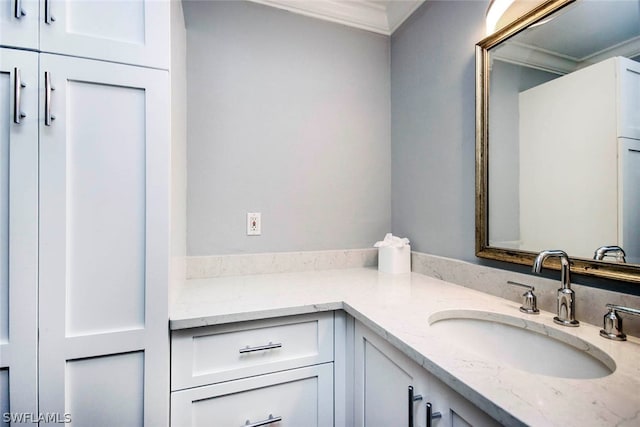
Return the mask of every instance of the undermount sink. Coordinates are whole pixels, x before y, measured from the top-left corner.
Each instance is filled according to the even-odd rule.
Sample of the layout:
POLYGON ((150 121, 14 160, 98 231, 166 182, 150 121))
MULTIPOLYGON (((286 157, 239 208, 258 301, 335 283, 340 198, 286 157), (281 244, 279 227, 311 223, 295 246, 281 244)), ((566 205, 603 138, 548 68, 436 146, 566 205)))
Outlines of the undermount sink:
POLYGON ((448 310, 433 314, 429 319, 430 329, 439 334, 463 351, 471 352, 485 359, 492 360, 533 373, 557 377, 583 379, 604 377, 614 372, 616 368, 614 360, 600 349, 576 336, 531 320, 490 312, 470 310, 448 310))

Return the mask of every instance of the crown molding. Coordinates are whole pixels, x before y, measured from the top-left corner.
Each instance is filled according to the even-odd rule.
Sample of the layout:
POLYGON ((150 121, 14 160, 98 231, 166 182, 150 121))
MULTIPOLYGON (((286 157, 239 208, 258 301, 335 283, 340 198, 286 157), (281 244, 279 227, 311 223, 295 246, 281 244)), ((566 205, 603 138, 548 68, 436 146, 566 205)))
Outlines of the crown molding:
POLYGON ((303 0, 248 0, 253 2, 289 11, 295 13, 319 19, 353 27, 389 36, 426 0, 303 0))

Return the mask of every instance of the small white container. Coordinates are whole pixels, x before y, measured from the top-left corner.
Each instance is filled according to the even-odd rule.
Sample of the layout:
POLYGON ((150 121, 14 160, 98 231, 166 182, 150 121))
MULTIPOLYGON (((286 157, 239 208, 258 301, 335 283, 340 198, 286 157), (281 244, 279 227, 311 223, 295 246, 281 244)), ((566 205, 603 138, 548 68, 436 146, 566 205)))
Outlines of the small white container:
POLYGON ((378 266, 378 270, 381 272, 395 274, 409 273, 411 270, 411 248, 409 244, 401 247, 386 246, 379 247, 378 266))

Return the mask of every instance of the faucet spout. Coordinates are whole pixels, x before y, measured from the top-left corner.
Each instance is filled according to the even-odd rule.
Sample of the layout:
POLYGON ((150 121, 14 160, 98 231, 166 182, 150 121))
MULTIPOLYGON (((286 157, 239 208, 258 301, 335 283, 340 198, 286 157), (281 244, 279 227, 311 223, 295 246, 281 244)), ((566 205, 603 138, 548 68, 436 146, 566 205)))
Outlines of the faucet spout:
POLYGON ((571 280, 570 279, 570 264, 568 256, 565 251, 559 250, 544 250, 538 254, 534 261, 532 271, 537 274, 541 273, 544 261, 550 257, 559 257, 561 264, 561 277, 562 289, 570 289, 571 280))
POLYGON ((558 315, 554 318, 554 322, 566 326, 578 326, 579 322, 575 318, 575 292, 571 289, 570 268, 570 264, 568 256, 563 250, 544 250, 538 254, 533 263, 532 272, 540 274, 542 270, 544 261, 550 257, 559 257, 561 265, 561 283, 562 287, 558 289, 557 300, 557 311, 558 315))

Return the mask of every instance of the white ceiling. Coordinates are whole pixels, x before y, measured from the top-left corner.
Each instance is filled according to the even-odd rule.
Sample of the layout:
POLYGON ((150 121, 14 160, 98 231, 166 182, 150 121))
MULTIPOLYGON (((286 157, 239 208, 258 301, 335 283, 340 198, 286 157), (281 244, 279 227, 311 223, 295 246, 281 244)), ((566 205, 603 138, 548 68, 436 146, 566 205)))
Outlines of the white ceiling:
POLYGON ((574 3, 557 12, 551 19, 546 19, 522 32, 517 34, 493 50, 493 57, 504 61, 536 68, 561 74, 565 74, 613 56, 624 56, 629 58, 640 57, 640 0, 611 1, 607 0, 586 0, 574 3))
POLYGON ((254 2, 286 10, 292 12, 373 32, 386 35, 390 35, 426 0, 249 0, 254 2))

